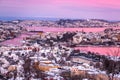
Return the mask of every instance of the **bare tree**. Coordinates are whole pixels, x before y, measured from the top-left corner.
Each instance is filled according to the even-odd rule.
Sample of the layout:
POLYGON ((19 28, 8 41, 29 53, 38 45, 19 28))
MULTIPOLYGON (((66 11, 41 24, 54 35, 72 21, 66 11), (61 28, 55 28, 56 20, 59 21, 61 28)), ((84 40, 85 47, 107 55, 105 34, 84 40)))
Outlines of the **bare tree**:
POLYGON ((114 79, 114 75, 119 73, 120 69, 120 61, 119 57, 120 53, 120 49, 118 48, 119 49, 114 51, 110 50, 110 54, 109 52, 106 53, 110 56, 108 57, 104 57, 102 61, 103 65, 103 69, 106 70, 107 73, 109 77, 109 80, 113 80, 114 79), (111 57, 111 55, 112 55, 112 56, 111 57), (111 75, 110 76, 110 74, 111 74, 111 75))

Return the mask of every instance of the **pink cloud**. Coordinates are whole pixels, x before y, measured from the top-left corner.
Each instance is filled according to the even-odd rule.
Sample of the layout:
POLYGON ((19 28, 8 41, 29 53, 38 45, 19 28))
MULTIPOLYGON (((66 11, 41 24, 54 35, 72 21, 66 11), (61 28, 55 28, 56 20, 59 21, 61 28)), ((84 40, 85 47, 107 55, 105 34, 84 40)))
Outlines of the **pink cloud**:
POLYGON ((18 17, 19 15, 24 16, 41 16, 45 17, 43 16, 64 17, 71 17, 71 16, 75 17, 79 17, 84 16, 82 17, 89 18, 93 17, 102 18, 106 17, 108 18, 112 16, 108 13, 112 13, 110 14, 115 15, 111 17, 117 18, 120 17, 119 15, 120 13, 120 0, 0 0, 0 11, 1 9, 0 14, 1 12, 0 17, 3 13, 3 15, 16 15, 18 14, 13 14, 14 12, 19 14, 18 17), (82 16, 79 16, 80 15, 82 16))
POLYGON ((88 6, 91 7, 107 7, 116 8, 120 8, 120 0, 54 0, 54 3, 60 5, 68 5, 75 6, 88 7, 88 6))
POLYGON ((24 7, 29 6, 37 6, 48 5, 56 7, 67 6, 73 6, 88 7, 107 7, 116 8, 120 8, 120 0, 0 0, 0 5, 7 6, 17 6, 15 7, 20 6, 24 7))

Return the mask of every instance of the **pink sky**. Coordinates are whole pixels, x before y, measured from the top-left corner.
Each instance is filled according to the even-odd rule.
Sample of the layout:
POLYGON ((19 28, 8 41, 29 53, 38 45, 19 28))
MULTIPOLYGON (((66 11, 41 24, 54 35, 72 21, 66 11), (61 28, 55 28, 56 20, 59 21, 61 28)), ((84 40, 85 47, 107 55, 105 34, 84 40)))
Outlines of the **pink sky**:
POLYGON ((120 0, 0 0, 0 16, 8 16, 17 17, 15 16, 22 17, 48 17, 65 18, 100 18, 114 20, 120 20, 120 0))

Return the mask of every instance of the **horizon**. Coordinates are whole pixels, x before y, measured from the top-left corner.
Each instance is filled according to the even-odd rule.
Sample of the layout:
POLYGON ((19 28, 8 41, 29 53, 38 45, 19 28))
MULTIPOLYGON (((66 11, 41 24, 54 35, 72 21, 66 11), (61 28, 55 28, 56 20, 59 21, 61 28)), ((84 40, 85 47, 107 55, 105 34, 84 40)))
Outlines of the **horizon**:
POLYGON ((52 21, 56 21, 61 19, 66 20, 68 19, 73 20, 85 20, 90 19, 103 20, 110 22, 119 22, 120 20, 110 20, 97 18, 63 18, 49 17, 4 17, 0 16, 0 21, 8 21, 21 20, 41 20, 52 21))
POLYGON ((99 1, 93 0, 10 0, 12 1, 6 0, 0 0, 0 16, 5 17, 23 17, 42 17, 59 18, 65 18, 72 19, 70 18, 77 19, 97 19, 110 20, 120 21, 120 1, 118 0, 97 0, 99 1))

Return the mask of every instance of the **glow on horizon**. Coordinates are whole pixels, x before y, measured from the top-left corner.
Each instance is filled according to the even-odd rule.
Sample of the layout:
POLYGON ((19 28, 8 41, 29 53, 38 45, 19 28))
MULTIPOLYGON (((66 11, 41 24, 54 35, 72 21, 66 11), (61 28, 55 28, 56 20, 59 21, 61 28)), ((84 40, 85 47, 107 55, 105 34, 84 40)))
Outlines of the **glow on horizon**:
POLYGON ((45 17, 68 18, 97 18, 111 20, 120 20, 120 0, 0 0, 0 16, 5 16, 22 17, 45 17))

